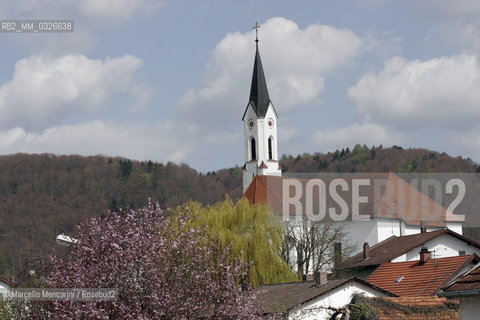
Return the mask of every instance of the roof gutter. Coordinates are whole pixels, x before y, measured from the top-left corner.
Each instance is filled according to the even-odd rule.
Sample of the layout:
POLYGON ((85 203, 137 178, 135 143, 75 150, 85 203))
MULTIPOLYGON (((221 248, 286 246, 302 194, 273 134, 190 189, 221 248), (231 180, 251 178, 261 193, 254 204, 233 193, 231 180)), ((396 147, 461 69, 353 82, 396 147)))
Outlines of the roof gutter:
POLYGON ((462 297, 475 296, 479 296, 480 294, 480 290, 463 290, 461 291, 443 292, 439 292, 438 291, 437 296, 442 297, 462 297))

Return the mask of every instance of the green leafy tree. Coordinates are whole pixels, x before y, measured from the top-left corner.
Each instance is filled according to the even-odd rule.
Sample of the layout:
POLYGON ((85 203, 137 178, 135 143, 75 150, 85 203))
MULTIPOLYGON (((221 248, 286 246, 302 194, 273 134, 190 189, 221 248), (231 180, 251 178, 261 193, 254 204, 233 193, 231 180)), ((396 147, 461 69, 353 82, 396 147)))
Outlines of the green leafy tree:
POLYGON ((281 256, 283 237, 282 225, 279 217, 275 217, 267 211, 265 206, 255 205, 250 205, 247 200, 242 200, 236 204, 228 198, 224 201, 210 206, 204 206, 198 202, 192 202, 188 205, 192 216, 196 216, 193 220, 194 225, 206 225, 209 234, 214 237, 218 237, 223 245, 230 248, 234 256, 240 257, 242 261, 249 265, 247 273, 250 284, 254 287, 264 284, 277 283, 297 280, 296 276, 281 256))

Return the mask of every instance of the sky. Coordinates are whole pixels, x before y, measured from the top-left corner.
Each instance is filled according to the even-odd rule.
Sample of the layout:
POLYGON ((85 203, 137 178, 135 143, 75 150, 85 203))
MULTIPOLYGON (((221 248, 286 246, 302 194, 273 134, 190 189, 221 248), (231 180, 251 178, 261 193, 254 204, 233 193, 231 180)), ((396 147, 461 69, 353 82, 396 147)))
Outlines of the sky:
POLYGON ((278 114, 279 154, 323 153, 360 144, 424 148, 480 161, 480 2, 471 0, 347 0, 343 1, 235 0, 20 0, 14 1, 0 0, 0 20, 27 19, 66 19, 74 21, 74 33, 0 33, 0 154, 14 154, 19 152, 119 156, 142 161, 185 163, 202 172, 243 165, 245 160, 242 116, 248 102, 255 50, 255 22, 259 23, 259 47, 271 100, 278 114))

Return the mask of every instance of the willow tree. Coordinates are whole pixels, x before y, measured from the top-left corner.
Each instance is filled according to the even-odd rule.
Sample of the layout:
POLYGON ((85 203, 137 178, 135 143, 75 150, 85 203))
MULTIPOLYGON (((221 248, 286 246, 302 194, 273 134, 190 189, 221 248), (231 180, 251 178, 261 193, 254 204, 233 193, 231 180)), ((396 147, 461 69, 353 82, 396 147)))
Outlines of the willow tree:
POLYGON ((281 256, 283 237, 282 223, 279 217, 275 217, 267 211, 265 206, 259 205, 250 205, 246 199, 235 204, 232 200, 228 199, 210 206, 204 206, 197 202, 190 202, 188 206, 194 220, 193 225, 207 225, 207 231, 211 236, 219 239, 223 246, 228 247, 235 257, 240 257, 242 261, 249 265, 247 273, 250 284, 254 287, 264 284, 278 283, 297 280, 296 276, 281 256))

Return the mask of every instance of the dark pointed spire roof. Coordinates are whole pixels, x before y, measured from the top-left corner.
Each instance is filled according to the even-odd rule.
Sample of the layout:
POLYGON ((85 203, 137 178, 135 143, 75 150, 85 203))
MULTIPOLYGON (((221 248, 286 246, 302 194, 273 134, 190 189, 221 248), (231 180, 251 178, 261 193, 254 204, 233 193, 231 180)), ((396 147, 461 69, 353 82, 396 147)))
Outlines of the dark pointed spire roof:
MULTIPOLYGON (((249 105, 251 104, 258 118, 264 118, 271 102, 268 91, 265 77, 260 56, 258 48, 258 39, 256 39, 256 51, 253 71, 250 94, 249 101, 249 105)), ((244 120, 245 115, 248 108, 248 104, 244 114, 242 120, 244 120)))

